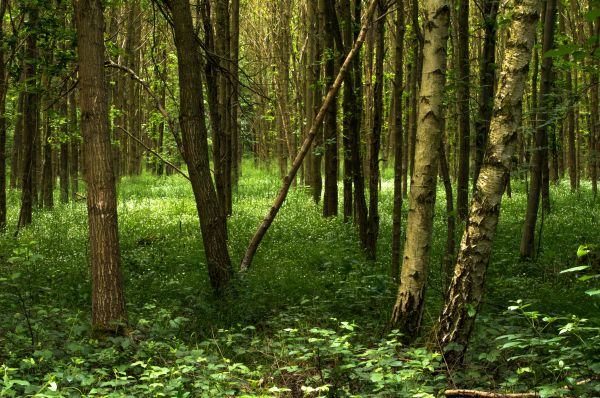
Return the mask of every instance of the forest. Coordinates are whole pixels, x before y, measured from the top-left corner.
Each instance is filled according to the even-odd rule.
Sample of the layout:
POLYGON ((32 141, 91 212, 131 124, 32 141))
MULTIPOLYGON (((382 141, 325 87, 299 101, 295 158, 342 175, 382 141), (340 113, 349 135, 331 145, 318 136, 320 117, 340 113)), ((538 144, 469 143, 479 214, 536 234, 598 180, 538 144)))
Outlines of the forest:
POLYGON ((600 0, 0 0, 0 397, 465 397, 485 398, 600 397, 600 217, 598 191, 600 164, 600 0))

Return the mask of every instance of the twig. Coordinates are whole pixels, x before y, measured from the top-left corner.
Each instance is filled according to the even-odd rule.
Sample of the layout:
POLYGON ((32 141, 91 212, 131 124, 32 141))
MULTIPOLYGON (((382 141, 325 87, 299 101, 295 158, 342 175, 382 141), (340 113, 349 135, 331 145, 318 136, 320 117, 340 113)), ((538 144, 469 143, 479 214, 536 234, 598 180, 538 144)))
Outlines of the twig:
POLYGON ((181 140, 177 133, 173 119, 169 115, 162 105, 161 101, 151 89, 148 83, 143 80, 131 69, 125 66, 118 64, 111 60, 105 60, 105 66, 117 69, 122 71, 128 74, 131 79, 139 83, 147 93, 151 96, 155 103, 156 107, 168 123, 169 127, 179 149, 183 154, 183 148, 181 140))
POLYGON ((158 158, 163 162, 171 167, 189 181, 191 181, 190 180, 189 176, 176 166, 162 157, 162 156, 151 148, 149 147, 142 141, 138 138, 133 135, 124 128, 120 126, 116 126, 120 129, 133 139, 140 145, 150 152, 158 158))
POLYGON ((541 396, 537 392, 515 393, 501 393, 481 391, 476 390, 458 389, 453 390, 447 390, 443 393, 447 397, 456 397, 460 398, 464 397, 469 398, 471 397, 476 398, 536 398, 541 396))

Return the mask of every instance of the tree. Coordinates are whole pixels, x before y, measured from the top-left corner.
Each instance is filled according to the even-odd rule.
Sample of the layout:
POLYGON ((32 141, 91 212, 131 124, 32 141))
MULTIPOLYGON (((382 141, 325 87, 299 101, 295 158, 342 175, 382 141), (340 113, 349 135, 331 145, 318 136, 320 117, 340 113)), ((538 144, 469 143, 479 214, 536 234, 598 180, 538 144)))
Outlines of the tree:
MULTIPOLYGON (((6 72, 6 65, 4 46, 0 46, 0 231, 6 227, 6 217, 7 213, 6 202, 6 96, 8 89, 8 76, 6 72)), ((0 43, 3 42, 4 32, 4 16, 8 4, 8 0, 0 0, 0 43)))
POLYGON ((495 97, 493 114, 490 126, 490 136, 480 174, 470 207, 470 217, 463 235, 453 275, 445 303, 440 315, 435 333, 435 344, 443 352, 450 367, 462 360, 475 320, 473 311, 477 311, 483 295, 485 276, 491 253, 492 245, 497 226, 502 198, 516 145, 522 99, 527 77, 536 24, 538 17, 539 0, 515 0, 512 21, 509 26, 498 87, 495 97), (458 344, 459 350, 450 350, 452 344, 458 344))
POLYGON ((400 282, 391 319, 392 325, 401 329, 409 340, 414 338, 420 329, 424 300, 424 291, 432 237, 433 215, 435 202, 439 152, 434 148, 438 148, 441 138, 443 118, 442 113, 442 103, 445 84, 447 41, 450 9, 447 0, 428 0, 425 4, 425 15, 422 77, 419 98, 418 129, 416 137, 414 173, 411 180, 409 210, 406 229, 406 238, 400 282))
POLYGON ((470 108, 469 104, 470 94, 469 48, 469 0, 457 0, 458 15, 457 24, 457 32, 458 44, 456 62, 456 94, 458 117, 458 127, 459 149, 457 188, 457 211, 458 215, 461 220, 467 220, 468 210, 469 174, 470 148, 470 108))
MULTIPOLYGON (((538 102, 540 106, 538 119, 541 123, 536 126, 535 137, 535 146, 531 162, 531 186, 528 197, 527 207, 520 248, 520 254, 522 258, 531 258, 533 254, 535 228, 539 206, 540 196, 544 183, 544 173, 548 174, 547 152, 549 118, 551 102, 550 93, 552 82, 552 57, 544 57, 542 63, 541 83, 538 102)), ((556 17, 556 0, 546 0, 543 43, 543 54, 552 49, 554 41, 554 28, 556 17)))
POLYGON ((394 123, 393 127, 394 141, 394 192, 392 222, 391 276, 397 281, 399 275, 401 244, 401 221, 402 199, 403 143, 402 117, 403 71, 404 33, 405 35, 404 18, 404 0, 396 0, 396 22, 394 88, 394 123))
POLYGON ((116 190, 113 169, 108 116, 108 103, 104 72, 104 17, 100 0, 77 0, 74 2, 78 45, 79 83, 81 116, 81 128, 83 136, 84 166, 87 188, 87 201, 92 281, 92 323, 94 328, 100 332, 123 332, 123 325, 127 320, 122 278, 120 268, 116 190))
POLYGON ((25 12, 27 15, 27 28, 28 34, 25 45, 24 76, 23 115, 23 122, 21 138, 22 147, 21 160, 21 205, 18 224, 19 227, 31 224, 32 218, 33 203, 36 196, 34 187, 35 171, 35 142, 38 138, 39 134, 39 96, 37 86, 37 62, 38 54, 37 41, 35 33, 38 22, 39 12, 35 4, 28 4, 25 12))
POLYGON ((367 234, 366 245, 367 257, 371 259, 376 259, 377 242, 379 234, 379 211, 378 207, 379 195, 379 163, 381 134, 383 119, 383 74, 384 54, 385 22, 384 18, 385 12, 385 7, 382 1, 379 1, 378 11, 379 10, 378 18, 374 27, 374 35, 376 56, 375 61, 375 84, 372 92, 373 98, 373 117, 372 130, 369 136, 369 180, 368 184, 369 188, 369 204, 367 226, 367 234))
POLYGON ((164 0, 171 13, 176 47, 177 51, 180 94, 180 121, 182 145, 182 154, 187 165, 190 179, 195 198, 211 285, 216 294, 224 294, 233 276, 233 272, 227 246, 226 214, 219 202, 212 180, 209 164, 207 134, 204 111, 202 81, 198 65, 201 65, 198 44, 192 21, 190 6, 188 0, 164 0))
MULTIPOLYGON (((324 183, 323 216, 326 217, 337 216, 338 212, 338 191, 337 187, 338 173, 338 149, 337 126, 337 95, 333 100, 326 115, 324 123, 324 139, 325 155, 324 159, 325 173, 324 183)), ((321 14, 323 19, 321 23, 324 27, 324 49, 323 53, 325 58, 325 82, 328 87, 332 83, 335 77, 337 57, 336 50, 334 46, 334 37, 336 33, 333 25, 337 25, 337 16, 330 0, 319 0, 319 6, 322 10, 321 14)))

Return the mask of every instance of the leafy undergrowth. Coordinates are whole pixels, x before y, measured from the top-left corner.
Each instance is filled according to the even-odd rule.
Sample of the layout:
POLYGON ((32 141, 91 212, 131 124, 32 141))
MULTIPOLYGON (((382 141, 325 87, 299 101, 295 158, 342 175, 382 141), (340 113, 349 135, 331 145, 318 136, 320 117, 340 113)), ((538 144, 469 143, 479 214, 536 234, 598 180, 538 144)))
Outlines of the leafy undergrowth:
MULTIPOLYGON (((579 244, 600 242, 596 205, 586 190, 579 196, 569 194, 566 185, 552 188, 553 212, 545 217, 540 252, 535 262, 521 262, 518 257, 518 245, 526 198, 521 185, 515 183, 513 199, 505 199, 488 280, 488 290, 464 367, 449 369, 439 353, 425 349, 424 340, 410 348, 401 344, 398 332, 386 328, 395 288, 388 277, 391 221, 391 183, 384 178, 381 199, 381 234, 378 263, 364 261, 353 227, 337 219, 325 220, 303 189, 293 190, 261 246, 250 271, 237 279, 235 294, 226 301, 215 300, 210 294, 193 197, 186 181, 176 176, 158 179, 148 176, 121 179, 119 195, 119 215, 122 261, 130 323, 128 337, 94 338, 89 326, 90 283, 85 203, 58 204, 53 211, 36 211, 33 224, 14 237, 10 229, 0 239, 0 397, 24 396, 107 397, 331 396, 436 397, 446 388, 461 387, 497 391, 538 391, 544 396, 599 396, 600 350, 599 299, 584 292, 597 287, 597 264, 587 263, 578 272, 559 273, 576 265, 579 244)), ((236 264, 279 186, 275 175, 248 167, 238 189, 229 226, 231 256, 236 264)), ((440 266, 445 236, 443 191, 439 194, 429 281, 424 336, 435 319, 443 298, 444 277, 440 266)), ((16 225, 18 194, 9 194, 9 225, 16 225)))

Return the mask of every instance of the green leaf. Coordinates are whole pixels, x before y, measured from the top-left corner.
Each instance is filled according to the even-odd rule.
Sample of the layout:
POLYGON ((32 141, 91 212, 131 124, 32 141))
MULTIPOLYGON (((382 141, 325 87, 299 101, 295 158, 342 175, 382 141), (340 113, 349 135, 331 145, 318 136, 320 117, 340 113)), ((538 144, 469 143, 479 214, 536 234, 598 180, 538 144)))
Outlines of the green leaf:
POLYGON ((581 271, 590 268, 590 266, 586 266, 588 265, 584 266, 578 266, 567 269, 560 272, 561 274, 563 273, 567 273, 581 271))
POLYGON ((585 292, 587 294, 591 296, 600 295, 600 289, 595 289, 593 290, 589 290, 585 292))

